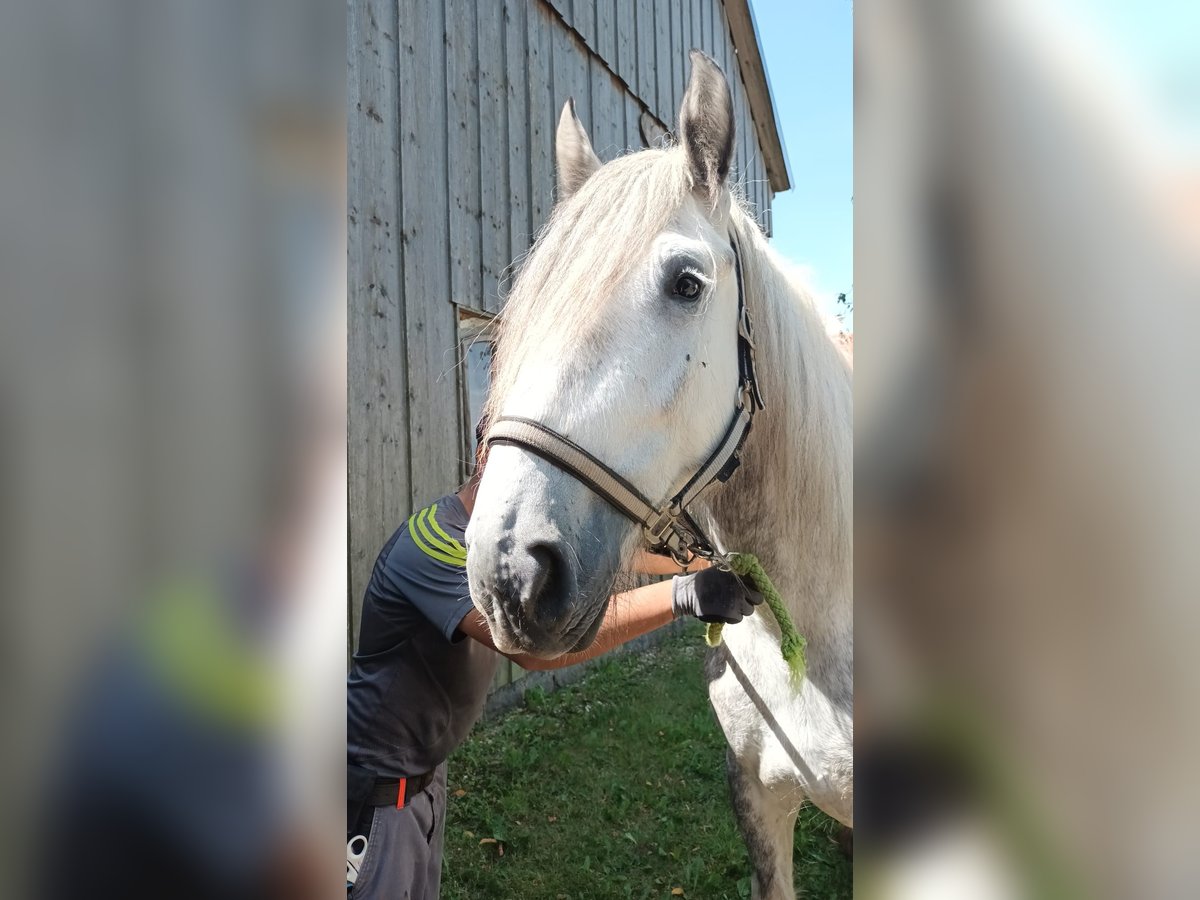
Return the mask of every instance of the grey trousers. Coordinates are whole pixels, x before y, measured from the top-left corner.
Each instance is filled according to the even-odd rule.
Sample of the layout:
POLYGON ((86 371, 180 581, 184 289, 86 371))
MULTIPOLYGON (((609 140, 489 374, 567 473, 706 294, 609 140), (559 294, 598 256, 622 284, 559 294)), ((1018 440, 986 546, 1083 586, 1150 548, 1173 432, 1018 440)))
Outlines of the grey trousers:
POLYGON ((390 806, 376 808, 365 854, 357 879, 348 896, 349 900, 437 900, 440 888, 441 865, 443 852, 446 802, 446 771, 444 762, 435 771, 435 779, 401 810, 390 806))

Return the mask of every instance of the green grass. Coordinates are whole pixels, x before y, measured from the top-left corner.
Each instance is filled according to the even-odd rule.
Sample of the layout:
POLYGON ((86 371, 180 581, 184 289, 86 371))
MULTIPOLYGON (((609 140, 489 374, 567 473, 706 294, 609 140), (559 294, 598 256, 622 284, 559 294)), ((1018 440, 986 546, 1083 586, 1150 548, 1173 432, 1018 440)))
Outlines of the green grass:
MULTIPOLYGON (((613 898, 673 898, 672 889, 682 889, 685 899, 739 900, 750 896, 748 857, 734 823, 724 776, 724 740, 708 706, 702 674, 703 643, 697 627, 648 652, 609 659, 577 684, 548 695, 536 689, 527 692, 525 706, 481 727, 449 761, 449 801, 442 897, 457 900, 606 900, 613 898)), ((839 826, 812 806, 801 810, 796 829, 795 863, 797 888, 808 898, 851 897, 851 866, 833 840, 839 826)))

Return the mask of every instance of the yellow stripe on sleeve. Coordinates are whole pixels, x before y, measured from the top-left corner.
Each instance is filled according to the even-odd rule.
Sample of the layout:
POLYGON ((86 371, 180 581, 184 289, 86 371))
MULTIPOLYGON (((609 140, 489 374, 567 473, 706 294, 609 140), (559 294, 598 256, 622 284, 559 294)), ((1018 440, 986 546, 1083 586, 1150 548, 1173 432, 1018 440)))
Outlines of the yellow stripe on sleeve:
POLYGON ((466 554, 466 549, 456 540, 452 538, 444 531, 436 520, 437 504, 433 504, 429 509, 427 519, 429 524, 437 534, 456 553, 466 554))
POLYGON ((417 519, 417 526, 426 543, 433 548, 454 557, 461 557, 465 562, 465 550, 461 548, 456 549, 437 538, 429 528, 429 524, 432 520, 432 507, 421 511, 417 519))
POLYGON ((424 553, 433 559, 459 567, 465 567, 465 556, 461 557, 451 555, 427 544, 419 532, 422 527, 419 517, 420 513, 411 517, 408 521, 408 530, 416 546, 424 553))

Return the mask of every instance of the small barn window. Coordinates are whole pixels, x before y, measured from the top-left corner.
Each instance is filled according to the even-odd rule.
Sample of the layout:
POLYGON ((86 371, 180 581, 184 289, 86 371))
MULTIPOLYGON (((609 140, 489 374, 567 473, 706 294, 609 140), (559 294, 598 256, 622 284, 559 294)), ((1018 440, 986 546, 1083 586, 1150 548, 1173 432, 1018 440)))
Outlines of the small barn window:
POLYGON ((495 318, 459 307, 460 387, 462 392, 463 426, 462 442, 463 478, 469 476, 473 470, 476 448, 475 427, 482 413, 490 385, 495 323, 495 318))

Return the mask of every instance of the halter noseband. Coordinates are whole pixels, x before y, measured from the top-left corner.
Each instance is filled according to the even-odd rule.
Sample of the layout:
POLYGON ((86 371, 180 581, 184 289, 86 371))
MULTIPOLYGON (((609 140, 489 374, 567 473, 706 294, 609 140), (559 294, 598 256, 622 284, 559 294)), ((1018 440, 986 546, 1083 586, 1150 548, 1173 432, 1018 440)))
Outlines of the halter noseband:
POLYGON ((733 416, 716 448, 703 465, 662 503, 654 505, 630 482, 573 441, 536 421, 518 417, 502 416, 494 419, 487 436, 488 444, 511 444, 534 453, 579 480, 624 515, 642 526, 651 550, 670 553, 677 562, 684 565, 692 555, 710 559, 717 555, 717 550, 688 512, 689 507, 711 484, 727 482, 740 463, 739 452, 748 434, 755 409, 763 409, 763 402, 755 373, 753 336, 750 316, 745 304, 743 279, 737 242, 731 237, 738 293, 738 344, 739 392, 733 416))

